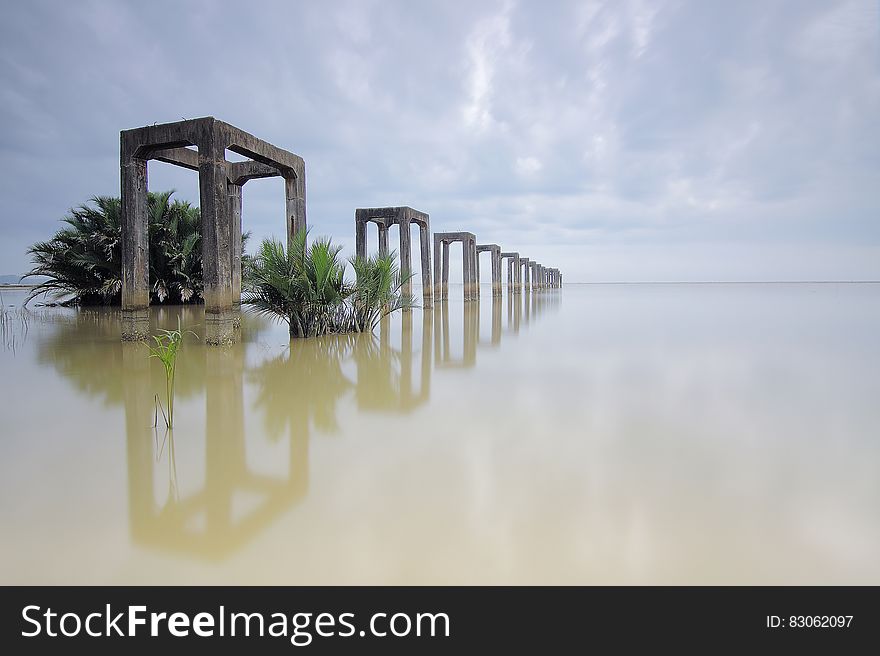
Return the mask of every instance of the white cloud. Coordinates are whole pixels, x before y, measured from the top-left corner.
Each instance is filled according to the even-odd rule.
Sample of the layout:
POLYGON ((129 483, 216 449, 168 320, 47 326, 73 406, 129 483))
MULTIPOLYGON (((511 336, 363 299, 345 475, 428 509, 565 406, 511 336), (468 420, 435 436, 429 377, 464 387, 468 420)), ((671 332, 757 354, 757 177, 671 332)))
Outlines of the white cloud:
MULTIPOLYGON (((332 5, 255 1, 246 12, 216 12, 159 0, 149 5, 95 1, 84 10, 38 0, 9 7, 0 30, 0 192, 4 196, 0 274, 26 269, 25 247, 52 232, 65 209, 99 193, 118 193, 118 130, 210 113, 306 157, 309 220, 317 232, 350 244, 355 206, 409 204, 430 212, 434 229, 471 229, 484 239, 550 260, 540 252, 561 247, 619 254, 614 275, 643 279, 691 265, 691 278, 719 277, 760 258, 762 271, 771 271, 773 250, 779 248, 779 276, 800 275, 812 264, 784 254, 828 249, 827 262, 845 262, 843 253, 880 244, 880 134, 875 121, 880 112, 880 42, 876 2, 703 3, 696 0, 538 3, 348 2, 332 5), (680 245, 698 242, 717 255, 663 264, 680 245)), ((246 188, 246 222, 256 238, 281 230, 279 189, 268 183, 246 188)), ((197 202, 192 175, 157 166, 150 171, 153 184, 173 185, 197 202)), ((569 280, 597 276, 595 267, 571 259, 569 280)), ((862 277, 880 278, 880 262, 856 256, 862 277)))

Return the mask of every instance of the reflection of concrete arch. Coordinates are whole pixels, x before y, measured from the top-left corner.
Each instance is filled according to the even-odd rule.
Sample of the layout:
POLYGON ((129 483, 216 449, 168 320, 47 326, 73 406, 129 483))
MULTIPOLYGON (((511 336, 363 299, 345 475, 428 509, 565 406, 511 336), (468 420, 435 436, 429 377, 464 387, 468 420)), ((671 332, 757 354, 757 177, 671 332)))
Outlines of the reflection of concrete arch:
POLYGON ((476 348, 478 336, 478 322, 479 304, 465 303, 463 307, 463 353, 461 358, 457 360, 452 359, 450 347, 449 314, 448 300, 445 299, 435 307, 435 327, 434 331, 435 347, 435 364, 437 368, 469 368, 476 365, 476 348))
POLYGON ((361 335, 356 338, 354 357, 357 368, 356 396, 359 409, 392 412, 407 412, 427 402, 430 394, 432 341, 433 328, 431 310, 424 310, 422 314, 422 340, 418 391, 413 382, 414 355, 413 312, 402 313, 400 350, 395 352, 390 343, 390 317, 384 317, 380 323, 380 337, 378 343, 372 335, 361 335), (395 362, 399 364, 399 369, 394 367, 395 362))
POLYGON ((181 498, 171 495, 163 507, 155 501, 154 476, 161 448, 173 468, 173 433, 167 436, 168 443, 163 449, 152 428, 153 402, 149 363, 140 344, 125 344, 124 349, 124 385, 129 495, 129 518, 132 537, 137 543, 212 558, 223 558, 238 549, 264 529, 291 506, 305 497, 308 485, 308 425, 297 431, 291 430, 289 438, 289 459, 286 477, 280 478, 252 472, 247 468, 242 388, 243 351, 206 349, 206 422, 205 485, 200 491, 181 498), (238 516, 234 505, 235 497, 245 495, 250 503, 246 512, 238 516))
MULTIPOLYGON (((490 343, 493 347, 500 346, 502 330, 502 298, 499 296, 493 296, 491 306, 491 334, 490 343)), ((478 344, 482 344, 480 323, 482 312, 478 310, 477 317, 477 328, 478 344)))

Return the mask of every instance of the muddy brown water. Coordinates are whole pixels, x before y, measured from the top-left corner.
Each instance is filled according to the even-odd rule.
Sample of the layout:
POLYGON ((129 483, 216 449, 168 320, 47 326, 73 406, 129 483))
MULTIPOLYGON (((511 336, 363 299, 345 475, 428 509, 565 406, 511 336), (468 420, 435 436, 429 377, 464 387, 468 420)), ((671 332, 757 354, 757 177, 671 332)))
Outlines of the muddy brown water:
MULTIPOLYGON (((223 584, 463 583, 467 584, 666 583, 880 583, 880 285, 580 285, 494 301, 485 285, 480 304, 464 304, 456 287, 447 305, 395 316, 373 335, 290 341, 283 326, 245 314, 239 343, 232 348, 207 348, 194 336, 185 341, 178 364, 175 429, 152 428, 155 394, 163 394, 164 374, 143 345, 119 342, 119 314, 110 310, 35 309, 24 322, 16 313, 24 292, 3 293, 8 316, 0 356, 0 583, 223 584)), ((154 309, 155 327, 183 325, 201 333, 199 308, 154 309)))

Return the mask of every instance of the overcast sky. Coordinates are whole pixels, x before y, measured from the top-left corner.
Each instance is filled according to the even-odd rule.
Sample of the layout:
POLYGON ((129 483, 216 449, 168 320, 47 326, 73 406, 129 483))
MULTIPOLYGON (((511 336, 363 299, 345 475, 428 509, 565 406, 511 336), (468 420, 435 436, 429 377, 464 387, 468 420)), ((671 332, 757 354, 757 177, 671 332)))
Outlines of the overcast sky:
MULTIPOLYGON (((354 249, 354 208, 406 204, 431 213, 432 229, 475 231, 479 242, 495 243, 566 271, 569 282, 615 280, 880 279, 880 22, 876 0, 858 1, 482 2, 478 1, 166 2, 6 2, 0 30, 0 275, 27 270, 26 246, 53 233, 66 210, 94 195, 119 194, 119 130, 211 114, 305 158, 309 223, 314 235, 328 235, 354 249)), ((245 188, 244 223, 256 236, 283 235, 283 182, 277 179, 250 182, 245 188)), ((153 162, 149 172, 151 190, 175 187, 182 198, 198 202, 196 174, 153 162)))

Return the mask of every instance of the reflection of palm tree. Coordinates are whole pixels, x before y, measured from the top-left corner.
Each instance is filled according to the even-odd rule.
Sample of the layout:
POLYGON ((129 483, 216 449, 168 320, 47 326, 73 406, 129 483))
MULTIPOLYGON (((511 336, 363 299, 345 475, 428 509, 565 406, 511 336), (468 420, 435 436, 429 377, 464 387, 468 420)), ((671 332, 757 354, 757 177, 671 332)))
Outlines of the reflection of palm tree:
POLYGON ((334 335, 294 341, 286 352, 258 367, 249 373, 250 380, 260 386, 255 405, 265 411, 265 423, 268 433, 276 439, 283 434, 285 427, 300 430, 312 420, 316 428, 327 433, 337 432, 339 428, 336 416, 336 403, 354 385, 342 372, 342 360, 360 337, 372 338, 366 335, 334 335))
MULTIPOLYGON (((123 403, 123 388, 126 366, 123 362, 123 344, 119 338, 120 311, 107 308, 97 308, 88 310, 66 311, 62 314, 53 312, 40 321, 51 322, 51 328, 46 334, 36 331, 36 357, 39 364, 53 367, 79 390, 92 397, 100 397, 106 405, 119 405, 123 403)), ((181 351, 176 372, 175 390, 178 398, 188 398, 203 391, 205 383, 205 364, 203 348, 187 348, 203 338, 204 310, 194 306, 164 306, 151 309, 151 328, 176 326, 179 317, 181 325, 197 334, 198 340, 190 336, 181 351)), ((252 341, 269 323, 261 317, 247 316, 243 323, 242 342, 252 341)), ((142 343, 134 343, 134 353, 141 353, 146 361, 150 353, 142 343)), ((155 372, 161 368, 156 364, 155 372)))

